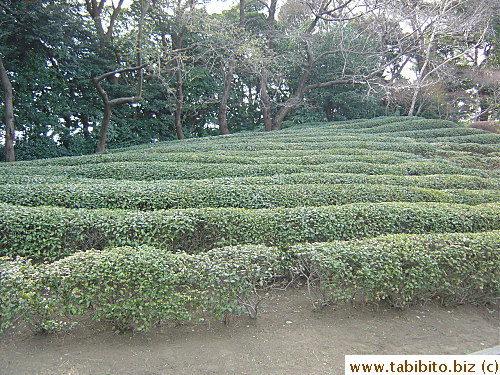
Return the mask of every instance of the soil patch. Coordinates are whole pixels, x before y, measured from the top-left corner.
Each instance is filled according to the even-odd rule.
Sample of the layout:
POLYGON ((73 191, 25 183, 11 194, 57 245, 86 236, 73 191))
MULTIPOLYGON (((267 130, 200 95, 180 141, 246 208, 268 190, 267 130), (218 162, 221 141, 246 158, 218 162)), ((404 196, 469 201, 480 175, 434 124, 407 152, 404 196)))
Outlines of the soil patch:
POLYGON ((86 322, 70 331, 44 336, 34 336, 26 328, 8 332, 0 338, 0 375, 41 374, 45 375, 130 374, 136 375, 191 374, 343 374, 344 354, 466 354, 500 344, 498 325, 498 312, 486 307, 462 306, 448 308, 433 304, 418 305, 403 311, 383 307, 345 305, 334 307, 327 307, 320 312, 314 312, 304 289, 272 292, 267 296, 258 319, 252 320, 244 316, 234 318, 226 325, 219 323, 159 327, 148 332, 129 335, 115 334, 106 324, 86 322))

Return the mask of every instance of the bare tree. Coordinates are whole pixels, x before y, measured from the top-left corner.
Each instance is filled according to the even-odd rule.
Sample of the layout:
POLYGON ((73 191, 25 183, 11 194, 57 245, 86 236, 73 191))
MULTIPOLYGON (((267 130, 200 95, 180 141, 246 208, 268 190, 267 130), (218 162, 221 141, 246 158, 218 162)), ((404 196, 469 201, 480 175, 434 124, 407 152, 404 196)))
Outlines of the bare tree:
POLYGON ((277 0, 270 0, 269 3, 265 2, 261 3, 267 8, 268 12, 266 22, 265 38, 267 47, 265 51, 259 71, 259 90, 262 109, 262 113, 265 131, 269 131, 273 130, 272 105, 268 92, 269 78, 270 74, 269 67, 269 60, 272 59, 272 55, 274 40, 276 37, 276 22, 277 0))
POLYGON ((236 74, 246 70, 247 66, 253 64, 256 60, 260 60, 262 50, 259 39, 254 38, 241 26, 243 17, 240 9, 240 19, 238 24, 229 20, 219 18, 207 17, 198 23, 203 25, 199 31, 204 37, 200 44, 203 50, 202 57, 205 62, 205 66, 210 69, 214 68, 218 70, 222 79, 222 88, 218 95, 219 108, 218 110, 219 130, 222 135, 230 133, 227 119, 228 105, 229 97, 233 83, 236 74))
MULTIPOLYGON (((437 88, 446 81, 456 79, 453 75, 456 70, 454 64, 463 63, 467 56, 482 49, 486 34, 490 27, 491 9, 491 0, 445 0, 437 1, 415 0, 404 0, 392 1, 386 0, 380 26, 396 22, 400 30, 396 32, 404 40, 407 47, 399 64, 394 64, 391 74, 391 82, 396 84, 397 90, 406 90, 410 92, 407 112, 409 116, 418 115, 422 110, 426 101, 425 94, 434 92, 433 87, 437 88), (406 84, 399 79, 404 68, 406 72, 406 84)), ((464 63, 472 67, 473 63, 464 63)))
POLYGON ((177 138, 181 140, 185 138, 183 127, 184 101, 184 86, 185 64, 189 59, 186 53, 196 47, 196 44, 186 42, 186 38, 191 29, 190 18, 198 3, 198 0, 175 0, 173 1, 161 0, 156 2, 154 10, 154 15, 161 40, 162 48, 160 60, 164 64, 158 67, 160 76, 166 72, 170 79, 174 80, 175 87, 173 91, 175 100, 174 121, 174 125, 177 138))
MULTIPOLYGON (((272 116, 271 100, 269 96, 269 85, 270 73, 267 63, 263 63, 259 73, 260 94, 265 130, 278 130, 286 116, 303 101, 305 94, 315 89, 328 87, 343 84, 358 84, 365 83, 379 75, 386 67, 378 65, 372 68, 370 72, 349 72, 344 68, 336 79, 332 79, 321 82, 311 82, 310 78, 315 68, 331 55, 348 55, 357 54, 361 56, 370 54, 374 56, 381 53, 365 49, 357 50, 348 45, 348 41, 340 37, 337 45, 328 50, 319 51, 314 44, 318 41, 318 31, 332 24, 344 24, 355 19, 359 19, 364 15, 371 12, 378 6, 376 1, 359 2, 352 0, 288 0, 294 4, 289 4, 285 9, 295 10, 287 31, 281 34, 276 28, 275 14, 276 10, 276 1, 272 0, 266 6, 268 10, 266 35, 268 51, 273 51, 273 45, 278 38, 292 38, 301 46, 299 78, 285 101, 277 104, 276 113, 272 116)), ((339 26, 336 31, 342 33, 343 29, 339 26)), ((362 32, 354 38, 359 38, 362 32)))

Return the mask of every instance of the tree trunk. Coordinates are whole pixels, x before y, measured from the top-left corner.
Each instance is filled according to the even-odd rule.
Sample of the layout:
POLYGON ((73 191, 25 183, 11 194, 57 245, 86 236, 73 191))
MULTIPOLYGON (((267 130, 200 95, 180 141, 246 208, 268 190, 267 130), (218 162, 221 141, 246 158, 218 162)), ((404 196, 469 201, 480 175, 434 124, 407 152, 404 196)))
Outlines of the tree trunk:
POLYGON ((82 126, 84 137, 86 140, 90 139, 89 123, 89 119, 87 115, 82 115, 81 114, 80 119, 82 123, 82 126))
POLYGON ((180 140, 185 139, 185 137, 182 126, 183 98, 184 100, 183 93, 182 60, 182 52, 179 52, 178 50, 182 49, 183 39, 185 29, 183 28, 178 32, 174 32, 171 36, 172 50, 177 51, 175 58, 173 59, 174 67, 174 71, 176 79, 176 106, 174 120, 174 124, 177 137, 180 140))
POLYGON ((175 73, 176 79, 176 98, 175 121, 175 127, 177 138, 180 140, 185 139, 182 127, 182 122, 183 100, 183 88, 182 73, 180 69, 180 65, 177 61, 177 68, 175 73))
POLYGON ((112 108, 118 105, 136 103, 142 100, 139 91, 137 95, 132 97, 123 97, 112 99, 110 101, 108 94, 101 85, 101 81, 110 77, 115 76, 119 73, 130 72, 143 69, 148 64, 144 64, 136 67, 128 67, 105 73, 92 79, 94 85, 103 102, 104 106, 103 121, 102 119, 96 151, 97 152, 103 152, 105 149, 107 134, 112 112, 112 108))
POLYGON ((272 129, 271 101, 268 95, 267 89, 268 83, 268 72, 267 67, 262 67, 259 77, 259 81, 260 99, 262 107, 262 112, 264 124, 264 131, 271 131, 272 129))
POLYGON ((218 117, 219 121, 219 126, 220 134, 223 135, 229 134, 229 131, 227 121, 227 115, 228 99, 231 88, 233 78, 234 68, 234 61, 230 61, 229 66, 226 72, 224 78, 224 85, 219 107, 218 117))
MULTIPOLYGON (((259 76, 259 90, 262 109, 262 113, 264 124, 264 131, 273 131, 273 126, 272 115, 271 100, 268 93, 268 86, 269 72, 267 63, 265 60, 261 68, 259 76)), ((269 7, 269 11, 266 23, 266 42, 268 51, 272 51, 275 34, 275 30, 276 22, 275 18, 277 6, 277 0, 271 0, 269 7)))
POLYGON ((109 124, 112 112, 112 106, 108 103, 106 103, 104 107, 103 119, 102 119, 96 151, 99 152, 105 152, 107 134, 109 126, 109 124))
POLYGON ((490 112, 488 103, 487 90, 481 87, 478 91, 479 101, 479 105, 480 113, 478 117, 478 121, 489 121, 490 112))
POLYGON ((282 122, 291 110, 299 103, 301 99, 294 97, 291 98, 285 102, 284 106, 280 109, 276 115, 272 124, 272 129, 273 131, 278 130, 280 130, 282 122))
MULTIPOLYGON (((142 48, 143 50, 143 30, 145 18, 145 14, 146 14, 148 10, 150 5, 149 1, 141 0, 140 5, 140 18, 138 27, 138 31, 136 43, 136 65, 140 67, 143 63, 142 48)), ((137 93, 138 96, 141 96, 142 92, 143 80, 143 71, 141 68, 138 72, 137 93)))
POLYGON ((329 100, 325 105, 323 109, 326 117, 328 121, 333 121, 335 109, 334 104, 333 102, 329 100))
POLYGON ((15 134, 14 125, 13 102, 13 92, 11 83, 6 70, 3 64, 2 58, 0 56, 0 81, 3 89, 4 107, 5 135, 4 152, 5 150, 5 162, 15 162, 14 144, 15 134))
POLYGON ((312 67, 314 64, 314 60, 311 49, 310 44, 307 40, 304 40, 304 46, 307 59, 302 68, 302 72, 298 83, 297 88, 291 97, 287 100, 281 108, 276 115, 272 126, 272 130, 279 130, 283 121, 290 111, 294 108, 301 103, 307 90, 307 86, 306 85, 309 78, 312 67))
POLYGON ((243 28, 244 28, 245 24, 245 0, 239 0, 239 26, 243 28))
POLYGON ((414 116, 415 109, 418 96, 420 92, 420 87, 416 86, 413 93, 412 99, 409 110, 407 115, 410 116, 414 116))

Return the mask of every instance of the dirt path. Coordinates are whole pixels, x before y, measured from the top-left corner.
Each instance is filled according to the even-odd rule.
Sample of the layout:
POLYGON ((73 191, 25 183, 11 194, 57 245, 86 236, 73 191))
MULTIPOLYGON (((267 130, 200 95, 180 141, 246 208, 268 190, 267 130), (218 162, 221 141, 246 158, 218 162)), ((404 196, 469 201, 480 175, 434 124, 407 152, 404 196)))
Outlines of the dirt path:
POLYGON ((228 326, 218 323, 210 325, 185 325, 178 327, 160 327, 149 332, 130 335, 119 335, 111 332, 108 326, 91 323, 76 328, 70 332, 53 334, 48 336, 34 336, 28 331, 9 332, 0 339, 0 375, 62 374, 81 375, 85 374, 141 375, 184 374, 343 374, 344 354, 464 354, 500 344, 497 313, 484 308, 461 306, 451 309, 432 304, 417 306, 405 311, 388 310, 382 307, 377 311, 371 311, 365 307, 342 306, 335 309, 330 307, 321 312, 313 312, 303 290, 275 293, 269 297, 259 318, 253 321, 245 317, 233 319, 228 326))

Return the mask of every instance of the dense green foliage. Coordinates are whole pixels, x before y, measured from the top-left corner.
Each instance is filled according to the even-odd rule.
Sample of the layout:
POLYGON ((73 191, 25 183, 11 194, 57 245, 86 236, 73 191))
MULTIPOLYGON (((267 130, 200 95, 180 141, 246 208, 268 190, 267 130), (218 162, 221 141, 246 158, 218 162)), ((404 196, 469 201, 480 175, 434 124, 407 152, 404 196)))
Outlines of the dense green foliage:
POLYGON ((19 255, 39 260, 56 260, 80 250, 110 246, 135 246, 146 244, 171 250, 180 250, 192 252, 224 245, 249 244, 283 245, 301 242, 316 242, 368 237, 391 233, 470 232, 500 229, 497 205, 480 205, 474 206, 431 203, 389 203, 367 203, 336 206, 260 209, 249 210, 233 208, 170 210, 161 210, 150 212, 92 209, 69 209, 46 207, 29 207, 2 205, 3 219, 0 225, 0 255, 19 255))
POLYGON ((110 321, 120 331, 143 330, 160 321, 171 320, 176 321, 187 320, 192 317, 205 318, 215 315, 220 317, 242 309, 238 302, 250 298, 255 286, 268 284, 282 274, 282 262, 278 251, 260 246, 246 246, 217 249, 198 255, 179 253, 174 254, 164 250, 145 247, 133 248, 129 247, 113 248, 103 251, 94 250, 75 254, 50 264, 34 264, 29 260, 21 258, 12 261, 7 258, 0 258, 0 299, 2 308, 0 318, 0 330, 7 327, 20 318, 30 324, 34 332, 44 332, 56 329, 72 323, 73 316, 85 315, 92 319, 110 321))
MULTIPOLYGON (((288 0, 277 6, 277 0, 243 1, 220 14, 208 14, 202 1, 131 0, 114 3, 110 0, 3 0, 0 4, 0 60, 12 85, 16 159, 21 160, 89 154, 95 150, 98 137, 109 149, 167 140, 237 132, 262 128, 262 122, 273 123, 272 130, 312 122, 365 118, 393 114, 414 114, 430 118, 491 121, 498 119, 498 83, 493 73, 498 69, 498 34, 497 5, 494 0, 466 0, 457 8, 451 0, 438 3, 421 0, 405 3, 382 0, 377 6, 378 17, 373 17, 372 1, 323 1, 309 8, 295 0, 288 0), (114 105, 108 127, 102 125, 107 101, 92 83, 92 79, 125 68, 101 82, 108 99, 134 98, 114 105), (436 26, 434 35, 425 22, 418 22, 431 16, 436 26), (420 66, 427 66, 426 72, 419 72, 420 66)), ((442 131, 427 123, 431 130, 414 134, 409 124, 396 130, 402 135, 424 139, 461 134, 460 142, 489 143, 495 139, 466 128, 456 133, 446 125, 442 131)), ((0 95, 0 140, 4 133, 4 95, 0 95)), ((373 132, 392 131, 395 125, 384 125, 373 132)))
POLYGON ((500 289, 498 266, 500 259, 498 245, 500 241, 500 232, 486 232, 477 234, 456 233, 425 235, 392 235, 365 240, 339 241, 327 243, 305 244, 292 247, 292 252, 297 258, 299 270, 307 278, 310 283, 319 284, 320 299, 316 302, 320 305, 331 301, 376 302, 387 299, 393 306, 401 306, 418 301, 437 299, 446 304, 493 301, 500 289))
POLYGON ((287 249, 249 245, 214 249, 201 254, 171 253, 165 250, 148 247, 123 247, 80 252, 50 264, 35 264, 23 258, 0 258, 0 299, 2 303, 1 328, 6 328, 20 320, 27 322, 34 332, 38 333, 59 329, 72 324, 82 316, 97 320, 109 320, 120 332, 145 329, 160 321, 170 320, 176 321, 225 315, 242 309, 241 300, 256 313, 259 300, 253 300, 256 286, 269 286, 283 278, 288 271, 306 277, 311 288, 317 285, 320 298, 313 301, 319 305, 347 300, 376 303, 383 300, 400 307, 410 303, 438 299, 443 303, 483 303, 492 300, 498 292, 499 232, 484 232, 477 234, 461 233, 422 235, 392 235, 373 239, 296 245, 287 249))
POLYGON ((36 332, 49 331, 84 317, 112 321, 118 330, 145 329, 161 321, 219 317, 245 308, 253 316, 263 288, 298 275, 307 278, 319 306, 330 301, 378 302, 385 299, 395 306, 439 298, 444 303, 486 303, 498 294, 499 187, 500 179, 497 168, 500 153, 499 136, 474 129, 476 137, 489 136, 488 144, 461 142, 460 138, 472 136, 454 123, 443 121, 391 117, 368 120, 301 125, 273 133, 249 132, 226 136, 167 142, 115 150, 102 154, 19 162, 0 166, 0 257, 1 324, 4 328, 21 319, 30 324, 36 332), (444 141, 436 133, 458 139, 444 141), (402 136, 398 128, 416 135, 402 136))
POLYGON ((120 181, 111 181, 98 184, 18 184, 0 185, 0 201, 12 204, 31 206, 58 206, 70 208, 97 208, 151 210, 179 208, 212 207, 266 208, 337 205, 361 202, 439 202, 473 204, 491 203, 500 201, 500 196, 496 190, 475 190, 459 189, 441 191, 408 186, 373 184, 337 184, 333 185, 321 184, 267 185, 246 185, 226 184, 222 195, 220 184, 208 182, 192 182, 187 183, 150 182, 120 181))

